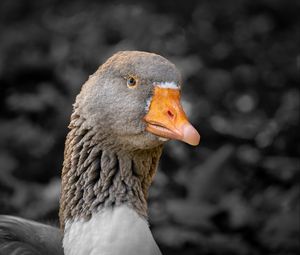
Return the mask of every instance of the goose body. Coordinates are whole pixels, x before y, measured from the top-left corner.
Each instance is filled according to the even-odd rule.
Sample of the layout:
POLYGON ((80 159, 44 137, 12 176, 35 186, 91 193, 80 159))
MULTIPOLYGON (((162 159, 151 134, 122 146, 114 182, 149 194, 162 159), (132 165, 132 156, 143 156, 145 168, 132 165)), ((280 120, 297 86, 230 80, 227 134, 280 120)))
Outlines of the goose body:
POLYGON ((62 255, 64 254, 62 246, 62 235, 61 230, 57 228, 49 225, 43 224, 36 222, 17 217, 2 215, 0 218, 0 255, 62 255))
MULTIPOLYGON (((147 220, 147 202, 148 190, 154 177, 162 150, 164 142, 170 139, 176 139, 194 145, 198 145, 200 137, 198 133, 188 121, 180 103, 181 76, 173 64, 161 56, 151 53, 135 51, 124 51, 114 55, 105 62, 85 83, 76 99, 69 127, 70 131, 67 137, 66 141, 62 174, 62 184, 59 216, 63 238, 62 245, 60 234, 51 247, 63 247, 65 255, 128 255, 156 255, 161 254, 159 249, 152 236, 147 220)), ((9 245, 10 239, 8 239, 0 217, 0 246, 9 245)), ((22 239, 24 246, 28 244, 21 234, 14 239, 22 239)), ((29 245, 38 250, 40 246, 31 241, 29 245)), ((39 243, 39 232, 35 231, 36 242, 39 243)), ((31 223, 30 227, 38 227, 31 223)), ((12 231, 13 226, 8 224, 12 231)), ((41 254, 52 254, 45 252, 41 254)))

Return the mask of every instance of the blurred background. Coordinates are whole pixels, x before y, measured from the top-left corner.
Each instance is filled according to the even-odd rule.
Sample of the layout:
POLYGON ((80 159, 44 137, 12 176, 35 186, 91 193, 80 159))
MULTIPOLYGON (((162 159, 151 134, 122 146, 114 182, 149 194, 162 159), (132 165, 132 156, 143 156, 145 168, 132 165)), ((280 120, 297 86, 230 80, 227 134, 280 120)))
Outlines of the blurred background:
POLYGON ((170 142, 166 145, 157 175, 150 194, 150 222, 153 233, 164 254, 280 254, 284 255, 299 254, 299 183, 300 179, 299 158, 299 94, 300 42, 299 1, 257 0, 145 1, 120 1, 48 0, 40 1, 18 0, 0 0, 0 213, 16 215, 40 221, 57 222, 61 170, 65 138, 73 101, 82 84, 98 67, 108 57, 118 50, 143 50, 158 53, 173 61, 181 71, 184 77, 183 102, 191 121, 199 130, 202 136, 201 145, 195 148, 179 142, 170 142))

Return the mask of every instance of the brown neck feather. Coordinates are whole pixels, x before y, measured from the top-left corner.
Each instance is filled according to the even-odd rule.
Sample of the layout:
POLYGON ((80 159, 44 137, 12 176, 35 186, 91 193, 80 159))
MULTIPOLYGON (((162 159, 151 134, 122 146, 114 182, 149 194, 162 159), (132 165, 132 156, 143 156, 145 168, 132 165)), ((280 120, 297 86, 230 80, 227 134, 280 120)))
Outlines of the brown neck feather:
POLYGON ((96 212, 105 207, 117 206, 122 204, 126 204, 135 210, 141 217, 147 217, 147 194, 157 167, 162 150, 162 146, 151 149, 131 151, 122 150, 104 137, 99 137, 99 130, 98 132, 85 125, 85 120, 74 112, 71 117, 70 130, 66 140, 63 169, 62 172, 62 187, 59 213, 61 226, 63 228, 66 221, 78 218, 89 219, 93 212, 96 212))

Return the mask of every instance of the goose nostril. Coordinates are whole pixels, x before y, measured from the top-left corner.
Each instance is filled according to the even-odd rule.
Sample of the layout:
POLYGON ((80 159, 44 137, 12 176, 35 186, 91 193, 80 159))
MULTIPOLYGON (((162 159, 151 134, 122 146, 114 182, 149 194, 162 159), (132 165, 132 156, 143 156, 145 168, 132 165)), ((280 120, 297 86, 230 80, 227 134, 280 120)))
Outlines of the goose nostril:
POLYGON ((168 109, 167 113, 170 118, 174 118, 174 114, 169 110, 168 109))

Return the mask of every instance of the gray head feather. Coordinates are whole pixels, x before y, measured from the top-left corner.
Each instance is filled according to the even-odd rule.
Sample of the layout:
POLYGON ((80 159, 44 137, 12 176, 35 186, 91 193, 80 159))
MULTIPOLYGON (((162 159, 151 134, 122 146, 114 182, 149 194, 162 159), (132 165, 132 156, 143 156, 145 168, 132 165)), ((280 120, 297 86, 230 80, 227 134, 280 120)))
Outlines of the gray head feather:
POLYGON ((102 133, 106 133, 107 137, 112 139, 121 146, 126 146, 132 149, 137 149, 148 148, 157 146, 160 142, 154 135, 145 132, 145 124, 142 120, 146 113, 147 103, 152 95, 153 87, 153 83, 162 82, 173 82, 180 84, 180 74, 173 63, 158 55, 151 53, 135 51, 124 51, 119 52, 108 59, 84 85, 81 92, 77 98, 75 105, 75 109, 82 117, 86 119, 86 124, 98 130, 102 133), (126 79, 130 76, 135 77, 138 83, 135 89, 128 88, 126 84, 126 79))

